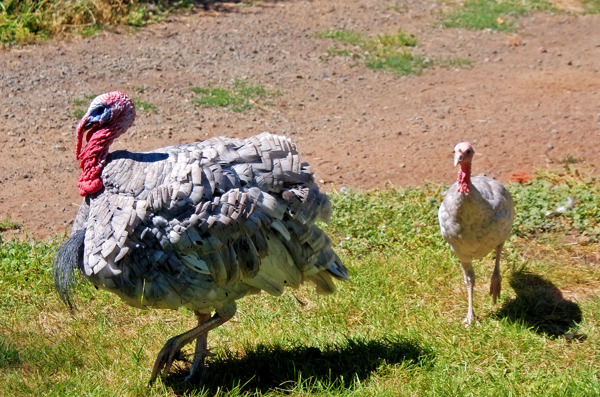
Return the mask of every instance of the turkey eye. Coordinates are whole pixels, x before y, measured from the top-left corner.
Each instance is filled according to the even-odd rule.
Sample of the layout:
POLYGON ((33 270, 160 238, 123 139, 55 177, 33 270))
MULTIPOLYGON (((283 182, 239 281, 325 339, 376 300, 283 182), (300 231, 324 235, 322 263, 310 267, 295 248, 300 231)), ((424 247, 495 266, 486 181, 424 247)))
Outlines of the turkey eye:
POLYGON ((99 106, 94 109, 93 110, 90 114, 90 116, 99 116, 103 113, 105 109, 104 106, 99 106))

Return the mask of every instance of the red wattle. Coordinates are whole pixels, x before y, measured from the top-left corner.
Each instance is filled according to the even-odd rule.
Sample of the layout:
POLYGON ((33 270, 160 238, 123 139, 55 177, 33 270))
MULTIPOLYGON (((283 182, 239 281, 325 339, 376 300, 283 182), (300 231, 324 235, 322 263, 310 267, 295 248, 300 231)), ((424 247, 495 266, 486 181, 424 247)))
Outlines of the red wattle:
POLYGON ((104 162, 108 153, 108 148, 115 138, 107 129, 96 131, 80 154, 79 156, 82 173, 78 184, 79 188, 79 195, 84 196, 93 194, 103 189, 103 184, 101 177, 104 162))
POLYGON ((79 191, 79 195, 84 196, 91 195, 99 191, 103 188, 103 184, 100 178, 89 180, 84 180, 82 175, 82 177, 78 183, 79 191))
POLYGON ((468 163, 462 163, 458 173, 457 182, 458 180, 458 189, 459 193, 466 194, 470 194, 470 186, 471 182, 470 178, 471 174, 471 166, 470 162, 468 163))

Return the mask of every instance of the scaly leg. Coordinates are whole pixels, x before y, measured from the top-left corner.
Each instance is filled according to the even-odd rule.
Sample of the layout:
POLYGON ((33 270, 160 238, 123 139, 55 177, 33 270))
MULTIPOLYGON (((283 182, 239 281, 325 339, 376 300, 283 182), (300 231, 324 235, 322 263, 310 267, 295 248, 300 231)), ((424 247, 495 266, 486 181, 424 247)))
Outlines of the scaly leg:
MULTIPOLYGON (((184 380, 198 384, 201 384, 205 365, 204 359, 212 354, 207 349, 207 340, 208 332, 202 334, 197 338, 193 361, 190 370, 190 374, 184 380)), ((199 326, 209 321, 211 317, 210 314, 196 312, 199 326)))
POLYGON ((473 306, 473 291, 475 283, 475 274, 471 262, 464 262, 460 264, 462 264, 464 280, 465 284, 467 288, 468 298, 468 310, 466 318, 462 322, 468 326, 469 326, 475 318, 473 306))
POLYGON ((153 367, 152 373, 150 379, 150 384, 155 381, 160 371, 162 370, 162 376, 166 377, 178 352, 186 345, 208 333, 211 330, 221 325, 233 317, 236 311, 235 302, 228 302, 213 316, 207 321, 188 331, 180 335, 173 337, 167 341, 159 353, 153 367))
POLYGON ((500 272, 500 264, 501 252, 503 247, 503 243, 496 247, 495 267, 491 278, 490 289, 489 293, 492 297, 493 302, 495 305, 498 297, 499 297, 501 290, 501 282, 502 278, 500 272))

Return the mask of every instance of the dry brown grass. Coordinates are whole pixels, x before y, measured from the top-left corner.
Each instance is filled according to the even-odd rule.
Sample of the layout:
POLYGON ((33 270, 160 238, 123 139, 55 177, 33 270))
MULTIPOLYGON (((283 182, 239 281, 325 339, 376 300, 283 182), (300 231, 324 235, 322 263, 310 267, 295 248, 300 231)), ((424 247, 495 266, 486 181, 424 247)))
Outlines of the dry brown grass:
POLYGON ((0 42, 5 44, 18 43, 22 44, 36 42, 51 37, 61 37, 71 33, 90 34, 108 26, 126 25, 135 26, 141 26, 160 19, 165 15, 169 6, 169 1, 119 0, 58 0, 54 1, 18 0, 9 0, 2 3, 0 10, 0 42))

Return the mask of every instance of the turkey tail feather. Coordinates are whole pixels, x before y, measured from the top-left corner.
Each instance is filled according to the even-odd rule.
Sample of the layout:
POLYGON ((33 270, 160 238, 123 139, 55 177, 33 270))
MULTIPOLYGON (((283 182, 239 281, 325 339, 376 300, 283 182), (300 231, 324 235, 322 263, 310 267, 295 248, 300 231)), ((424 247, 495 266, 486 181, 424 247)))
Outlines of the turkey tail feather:
POLYGON ((349 275, 348 270, 342 263, 339 257, 334 253, 335 257, 335 259, 331 265, 327 270, 337 279, 347 281, 349 281, 349 275))
POLYGON ((70 298, 70 293, 76 281, 75 274, 75 268, 81 269, 83 265, 83 258, 85 230, 78 230, 72 234, 70 238, 62 244, 57 253, 54 261, 53 272, 54 283, 60 297, 63 302, 68 305, 70 309, 74 309, 70 298))

